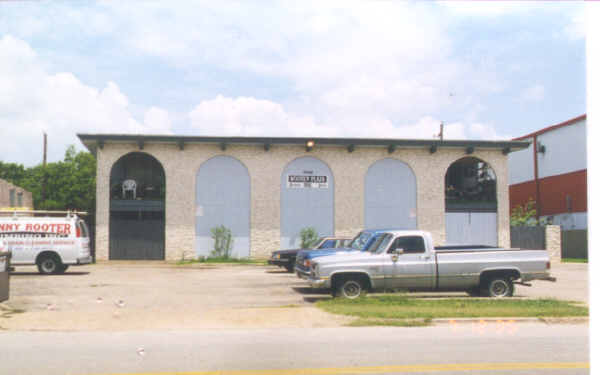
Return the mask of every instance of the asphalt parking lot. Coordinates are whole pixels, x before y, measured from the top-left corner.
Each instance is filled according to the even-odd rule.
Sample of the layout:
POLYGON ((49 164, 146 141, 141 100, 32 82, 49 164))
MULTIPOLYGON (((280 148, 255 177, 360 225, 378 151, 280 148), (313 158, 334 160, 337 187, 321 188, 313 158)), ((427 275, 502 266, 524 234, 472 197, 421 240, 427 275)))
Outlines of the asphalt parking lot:
MULTIPOLYGON (((345 324, 349 318, 327 314, 312 306, 316 300, 330 297, 326 291, 310 290, 304 281, 275 267, 255 265, 199 265, 183 266, 162 262, 108 262, 71 268, 63 275, 44 276, 37 274, 35 267, 18 267, 11 277, 10 301, 0 304, 0 328, 12 330, 131 330, 157 329, 216 328, 335 327, 345 324)), ((552 272, 558 279, 556 283, 541 281, 534 282, 532 287, 516 286, 516 297, 545 297, 588 302, 587 264, 554 264, 552 272)), ((465 293, 421 293, 414 296, 432 297, 465 296, 465 293)))

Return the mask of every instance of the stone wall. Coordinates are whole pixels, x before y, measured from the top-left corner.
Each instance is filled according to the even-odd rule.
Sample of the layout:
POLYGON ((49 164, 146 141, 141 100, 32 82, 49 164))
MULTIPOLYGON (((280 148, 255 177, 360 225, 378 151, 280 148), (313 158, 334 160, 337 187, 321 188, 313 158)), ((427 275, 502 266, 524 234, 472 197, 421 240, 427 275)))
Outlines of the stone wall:
POLYGON ((558 225, 548 225, 545 227, 546 245, 546 249, 550 255, 551 261, 556 262, 561 262, 561 246, 562 248, 561 239, 561 227, 558 225))
MULTIPOLYGON (((184 255, 195 254, 194 244, 195 234, 195 194, 196 174, 202 163, 217 155, 227 155, 237 159, 246 166, 250 175, 251 195, 250 240, 252 257, 263 258, 279 248, 280 208, 280 182, 281 174, 287 164, 298 157, 311 156, 319 159, 328 165, 332 172, 334 180, 335 235, 352 236, 364 227, 364 182, 367 170, 376 161, 386 158, 394 158, 408 164, 415 174, 417 186, 417 227, 432 232, 436 244, 443 244, 445 240, 445 210, 444 179, 446 171, 450 164, 466 155, 463 148, 439 148, 433 155, 425 148, 397 148, 391 155, 384 147, 358 147, 352 152, 341 146, 316 146, 309 152, 302 146, 272 145, 267 152, 262 146, 228 145, 224 152, 218 145, 202 144, 186 144, 182 151, 175 143, 145 143, 142 151, 133 143, 107 143, 97 150, 97 178, 96 257, 100 260, 108 259, 109 183, 111 168, 118 159, 130 152, 145 152, 156 158, 164 167, 166 179, 166 260, 181 259, 184 255)), ((480 158, 491 165, 497 175, 498 223, 498 245, 508 247, 510 242, 508 199, 508 184, 507 157, 499 150, 477 150, 469 156, 480 158)))

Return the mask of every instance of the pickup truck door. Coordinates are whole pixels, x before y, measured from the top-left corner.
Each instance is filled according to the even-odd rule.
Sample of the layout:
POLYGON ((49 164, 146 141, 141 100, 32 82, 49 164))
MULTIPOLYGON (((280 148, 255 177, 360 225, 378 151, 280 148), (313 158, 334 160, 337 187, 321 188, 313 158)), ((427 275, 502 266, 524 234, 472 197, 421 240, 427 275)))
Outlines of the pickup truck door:
POLYGON ((386 289, 432 290, 435 285, 435 260, 431 253, 427 251, 424 240, 422 236, 403 236, 396 238, 387 251, 384 268, 386 289), (401 250, 401 254, 394 254, 396 250, 401 250))

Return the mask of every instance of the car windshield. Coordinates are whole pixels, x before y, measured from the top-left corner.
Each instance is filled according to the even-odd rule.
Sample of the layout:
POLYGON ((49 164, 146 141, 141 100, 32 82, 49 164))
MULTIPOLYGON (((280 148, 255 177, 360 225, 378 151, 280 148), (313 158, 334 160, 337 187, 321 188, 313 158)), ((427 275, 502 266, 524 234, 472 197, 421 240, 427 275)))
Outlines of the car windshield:
POLYGON ((353 239, 349 247, 350 247, 356 250, 365 250, 365 247, 369 240, 372 236, 374 234, 367 232, 361 232, 353 239))
POLYGON ((319 238, 318 238, 313 242, 311 244, 308 248, 317 249, 321 243, 325 240, 325 237, 321 237, 319 238))
POLYGON ((374 245, 370 247, 370 251, 371 251, 375 253, 380 253, 386 250, 388 247, 393 238, 392 234, 387 233, 382 235, 381 236, 378 240, 376 240, 374 245))

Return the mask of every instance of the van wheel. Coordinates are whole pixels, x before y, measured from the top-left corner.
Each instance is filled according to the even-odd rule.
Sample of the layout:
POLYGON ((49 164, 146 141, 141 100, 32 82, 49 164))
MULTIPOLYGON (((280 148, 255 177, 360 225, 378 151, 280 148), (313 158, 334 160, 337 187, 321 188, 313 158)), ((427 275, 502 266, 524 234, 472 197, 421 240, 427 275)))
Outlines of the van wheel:
POLYGON ((494 298, 511 297, 514 292, 514 286, 512 280, 506 277, 493 277, 488 282, 486 290, 486 294, 490 297, 494 298))
POLYGON ((38 270, 41 274, 55 274, 59 273, 64 272, 62 263, 60 261, 57 256, 51 255, 45 255, 39 259, 37 264, 38 270))
POLYGON ((340 281, 337 286, 337 291, 336 295, 341 296, 348 299, 353 299, 357 298, 366 293, 364 285, 362 281, 358 279, 354 278, 351 278, 340 281))

